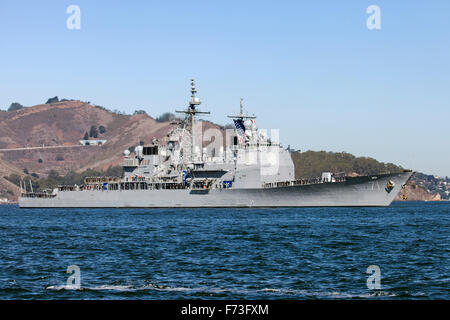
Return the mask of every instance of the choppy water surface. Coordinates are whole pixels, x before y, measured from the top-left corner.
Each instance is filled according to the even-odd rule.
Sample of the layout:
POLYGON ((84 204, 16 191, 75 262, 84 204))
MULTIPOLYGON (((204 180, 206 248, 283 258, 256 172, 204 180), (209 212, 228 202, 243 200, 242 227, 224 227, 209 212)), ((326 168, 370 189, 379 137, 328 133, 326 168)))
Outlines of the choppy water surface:
POLYGON ((38 209, 20 209, 16 206, 0 206, 0 299, 277 299, 344 298, 399 299, 450 299, 449 257, 450 203, 394 203, 390 208, 308 208, 286 209, 38 209), (366 283, 369 276, 366 272, 368 265, 378 265, 381 271, 381 290, 368 290, 366 283), (66 272, 68 265, 78 265, 81 271, 81 290, 72 290, 66 286, 68 276, 66 272))

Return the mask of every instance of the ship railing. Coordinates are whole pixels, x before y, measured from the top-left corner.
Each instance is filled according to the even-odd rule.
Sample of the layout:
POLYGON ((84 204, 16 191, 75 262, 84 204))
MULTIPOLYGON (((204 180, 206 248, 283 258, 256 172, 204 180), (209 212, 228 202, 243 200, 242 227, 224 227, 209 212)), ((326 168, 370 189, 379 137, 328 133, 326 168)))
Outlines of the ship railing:
POLYGON ((28 192, 26 193, 21 193, 21 197, 24 198, 52 198, 56 197, 56 194, 51 194, 43 192, 28 192))
POLYGON ((117 191, 140 190, 157 190, 188 189, 189 185, 177 182, 149 182, 138 180, 107 183, 96 183, 80 185, 63 186, 61 185, 58 187, 58 191, 117 191))
POLYGON ((269 188, 286 187, 304 185, 310 185, 326 183, 332 183, 343 182, 347 181, 345 176, 340 176, 342 177, 333 177, 333 181, 325 181, 320 178, 316 178, 300 179, 288 181, 283 181, 268 183, 263 184, 263 188, 269 188))
POLYGON ((148 183, 148 189, 151 190, 170 190, 183 189, 187 189, 188 187, 188 185, 182 183, 174 182, 151 182, 153 183, 148 183))
POLYGON ((122 179, 118 177, 108 176, 96 176, 92 177, 86 177, 84 178, 84 182, 85 184, 94 183, 113 182, 116 182, 121 180, 122 179))
POLYGON ((78 191, 80 188, 80 186, 76 185, 59 185, 58 187, 58 191, 78 191))

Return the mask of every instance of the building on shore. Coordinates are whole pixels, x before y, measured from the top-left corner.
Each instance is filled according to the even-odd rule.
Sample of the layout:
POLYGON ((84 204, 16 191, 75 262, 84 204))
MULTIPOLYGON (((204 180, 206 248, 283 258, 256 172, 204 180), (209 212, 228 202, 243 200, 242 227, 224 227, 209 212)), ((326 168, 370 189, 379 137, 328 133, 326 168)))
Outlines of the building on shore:
POLYGON ((93 146, 100 146, 104 145, 107 141, 108 140, 79 140, 80 145, 88 146, 92 145, 93 146))

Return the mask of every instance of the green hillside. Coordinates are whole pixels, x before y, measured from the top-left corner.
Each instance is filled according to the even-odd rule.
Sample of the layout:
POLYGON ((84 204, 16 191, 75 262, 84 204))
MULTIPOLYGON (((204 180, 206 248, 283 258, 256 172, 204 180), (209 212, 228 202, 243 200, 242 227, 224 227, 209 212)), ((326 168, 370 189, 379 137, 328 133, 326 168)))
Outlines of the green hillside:
POLYGON ((321 176, 321 172, 326 172, 339 173, 343 172, 348 175, 353 174, 363 175, 378 174, 390 172, 398 172, 403 170, 402 167, 389 163, 382 163, 372 158, 364 157, 355 157, 354 155, 344 152, 338 153, 322 151, 307 151, 302 153, 298 152, 290 153, 295 166, 295 175, 296 179, 317 177, 321 176))

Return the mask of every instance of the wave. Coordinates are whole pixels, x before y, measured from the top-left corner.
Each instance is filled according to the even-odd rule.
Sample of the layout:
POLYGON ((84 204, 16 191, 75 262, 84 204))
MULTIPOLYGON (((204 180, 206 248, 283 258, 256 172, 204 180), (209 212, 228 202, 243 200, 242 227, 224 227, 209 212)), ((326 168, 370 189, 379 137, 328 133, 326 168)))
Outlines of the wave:
POLYGON ((273 294, 279 296, 300 296, 303 298, 317 298, 346 299, 356 299, 360 298, 364 299, 383 298, 388 298, 401 297, 405 295, 411 297, 424 295, 420 294, 413 294, 405 292, 401 293, 398 292, 376 291, 365 293, 350 293, 335 291, 321 291, 294 289, 284 288, 240 289, 209 287, 197 287, 193 288, 181 286, 175 287, 156 284, 141 285, 143 286, 123 285, 106 285, 83 287, 77 288, 69 285, 49 286, 45 289, 58 291, 63 290, 93 291, 137 292, 148 291, 177 292, 182 292, 193 295, 204 294, 219 294, 228 293, 232 295, 264 294, 273 294))
POLYGON ((265 288, 258 291, 267 292, 271 292, 286 295, 299 295, 309 297, 313 297, 336 298, 346 299, 361 298, 386 297, 397 297, 398 295, 394 293, 391 293, 383 291, 377 291, 369 293, 363 294, 355 294, 339 292, 335 291, 331 292, 323 292, 303 290, 289 289, 265 288))
POLYGON ((206 287, 198 288, 178 287, 174 287, 152 284, 142 286, 122 285, 106 285, 87 287, 83 287, 77 288, 73 286, 68 285, 50 286, 46 287, 46 290, 54 290, 58 291, 63 290, 68 290, 91 291, 103 291, 101 290, 110 291, 147 291, 151 290, 162 291, 199 292, 206 292, 217 293, 226 291, 230 291, 226 289, 216 288, 204 288, 206 287))

